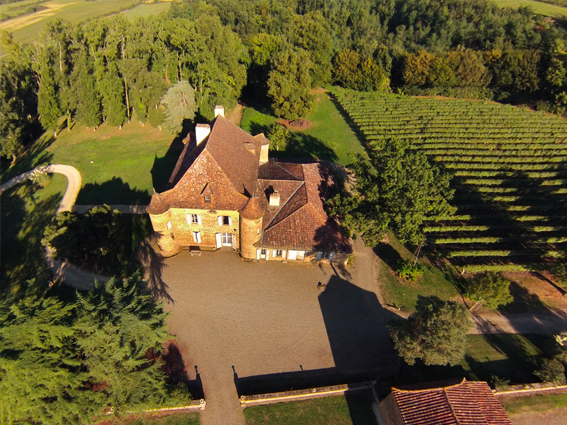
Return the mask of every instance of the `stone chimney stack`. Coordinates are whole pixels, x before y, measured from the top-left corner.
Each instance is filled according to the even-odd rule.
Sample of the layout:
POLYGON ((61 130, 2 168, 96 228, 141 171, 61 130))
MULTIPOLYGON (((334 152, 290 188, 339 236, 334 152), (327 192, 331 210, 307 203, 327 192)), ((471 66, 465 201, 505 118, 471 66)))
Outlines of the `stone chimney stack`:
POLYGON ((280 205, 280 196, 279 192, 275 191, 269 196, 269 206, 279 207, 280 205))
POLYGON ((196 143, 198 145, 209 135, 211 130, 209 124, 197 124, 195 129, 196 143))
POLYGON ((224 106, 220 105, 216 105, 214 109, 214 116, 216 117, 220 115, 220 116, 224 117, 224 106))

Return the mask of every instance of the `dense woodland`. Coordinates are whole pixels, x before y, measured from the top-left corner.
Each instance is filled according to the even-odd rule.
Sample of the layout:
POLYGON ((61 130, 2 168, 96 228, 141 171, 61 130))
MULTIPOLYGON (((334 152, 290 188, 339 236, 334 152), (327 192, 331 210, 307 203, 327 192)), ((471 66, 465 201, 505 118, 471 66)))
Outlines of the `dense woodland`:
POLYGON ((532 13, 528 8, 502 9, 487 0, 339 0, 330 2, 321 0, 187 0, 173 3, 168 11, 158 16, 130 22, 121 15, 95 19, 79 25, 62 21, 52 21, 43 35, 31 45, 20 46, 7 34, 3 34, 0 83, 0 130, 3 156, 14 160, 43 129, 55 130, 63 116, 93 128, 103 123, 119 126, 132 119, 158 126, 165 124, 174 134, 182 128, 179 122, 166 123, 170 117, 192 118, 196 107, 198 120, 211 119, 215 103, 231 107, 241 98, 268 104, 276 115, 290 119, 306 115, 312 103, 309 88, 330 84, 361 90, 389 90, 412 94, 432 94, 493 99, 506 102, 524 103, 562 114, 567 104, 567 55, 565 51, 565 32, 559 23, 532 13), (188 115, 163 101, 169 89, 177 91, 185 108, 190 102, 188 115))

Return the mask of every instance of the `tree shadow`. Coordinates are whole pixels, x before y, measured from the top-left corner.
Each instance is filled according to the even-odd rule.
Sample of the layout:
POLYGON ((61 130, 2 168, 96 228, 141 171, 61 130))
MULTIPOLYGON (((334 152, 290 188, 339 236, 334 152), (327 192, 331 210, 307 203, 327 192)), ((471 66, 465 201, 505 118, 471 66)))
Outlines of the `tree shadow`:
POLYGON ((174 299, 169 295, 169 287, 162 278, 164 268, 167 267, 165 259, 154 247, 154 241, 148 237, 141 242, 136 255, 137 258, 144 270, 144 280, 147 284, 149 289, 153 295, 155 299, 164 300, 169 303, 174 303, 174 299))
POLYGON ((31 170, 41 165, 50 164, 53 158, 53 153, 45 151, 47 148, 52 145, 55 140, 53 136, 54 135, 42 137, 28 147, 25 153, 19 157, 13 165, 7 160, 3 159, 0 163, 1 172, 0 177, 0 181, 3 183, 18 175, 31 170))
MULTIPOLYGON (((151 171, 153 188, 157 193, 161 193, 167 189, 168 183, 179 158, 185 146, 182 137, 177 137, 170 145, 166 153, 163 157, 159 158, 155 156, 153 165, 151 171)), ((189 134, 189 131, 183 134, 189 134)))
POLYGON ((112 179, 101 183, 88 183, 82 187, 77 198, 77 205, 100 205, 104 204, 125 205, 144 205, 149 203, 151 197, 146 191, 133 188, 130 187, 129 183, 124 183, 121 177, 113 177, 112 179))
POLYGON ((2 194, 0 198, 1 204, 0 212, 1 233, 0 290, 0 299, 9 299, 35 295, 44 295, 49 289, 48 282, 51 276, 44 258, 44 250, 41 243, 45 229, 55 214, 62 198, 62 194, 55 194, 39 200, 36 194, 37 186, 30 181, 26 181, 2 194), (28 206, 26 199, 31 200, 32 206, 28 206))
POLYGON ((165 353, 162 355, 163 363, 162 369, 166 376, 166 382, 172 387, 182 384, 187 388, 191 395, 192 399, 204 399, 204 393, 201 378, 196 365, 195 367, 196 373, 196 377, 193 381, 189 378, 183 358, 183 357, 176 343, 172 341, 167 344, 165 353))
POLYGON ((277 392, 349 383, 353 384, 346 395, 352 422, 356 425, 364 425, 376 422, 368 413, 371 409, 367 395, 362 396, 355 392, 356 383, 373 381, 378 377, 382 378, 393 377, 396 373, 398 357, 394 349, 386 323, 398 316, 382 308, 375 293, 362 289, 334 273, 330 278, 318 298, 335 366, 324 369, 306 370, 287 372, 245 377, 238 377, 235 372, 235 382, 239 396, 277 392))
POLYGON ((381 259, 390 267, 392 271, 396 272, 398 263, 402 258, 398 251, 394 248, 388 243, 383 242, 379 242, 373 249, 374 253, 381 259))
POLYGON ((361 144, 365 149, 368 152, 369 147, 368 140, 365 135, 351 117, 343 107, 337 98, 337 94, 329 91, 328 94, 329 98, 339 112, 342 117, 356 136, 358 140, 362 142, 361 144))

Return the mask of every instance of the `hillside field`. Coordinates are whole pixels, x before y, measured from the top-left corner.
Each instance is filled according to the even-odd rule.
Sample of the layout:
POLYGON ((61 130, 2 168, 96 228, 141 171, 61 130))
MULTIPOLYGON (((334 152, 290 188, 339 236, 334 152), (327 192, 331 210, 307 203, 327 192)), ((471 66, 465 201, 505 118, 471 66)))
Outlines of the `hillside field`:
POLYGON ((19 6, 38 5, 42 8, 34 13, 28 13, 0 22, 0 31, 4 30, 13 33, 14 39, 21 43, 32 43, 46 27, 48 22, 57 19, 69 20, 76 24, 100 16, 104 16, 128 10, 127 16, 130 20, 141 16, 145 17, 162 12, 169 7, 169 3, 147 4, 140 4, 135 0, 99 0, 95 1, 79 0, 55 0, 40 3, 32 0, 27 0, 20 2, 0 5, 0 15, 12 16, 14 8, 19 6))
POLYGON ((487 102, 455 99, 415 98, 396 95, 336 90, 335 96, 369 143, 379 146, 390 138, 407 139, 410 148, 424 152, 431 161, 453 176, 454 198, 451 203, 458 208, 456 214, 436 222, 426 222, 426 235, 429 253, 436 257, 447 258, 462 271, 475 272, 486 270, 520 271, 554 262, 563 257, 567 242, 567 165, 567 122, 560 117, 511 106, 487 102))
POLYGON ((563 18, 567 17, 567 8, 562 6, 548 3, 536 0, 494 0, 497 5, 501 7, 508 7, 516 9, 520 7, 527 6, 531 8, 535 13, 555 18, 563 18))

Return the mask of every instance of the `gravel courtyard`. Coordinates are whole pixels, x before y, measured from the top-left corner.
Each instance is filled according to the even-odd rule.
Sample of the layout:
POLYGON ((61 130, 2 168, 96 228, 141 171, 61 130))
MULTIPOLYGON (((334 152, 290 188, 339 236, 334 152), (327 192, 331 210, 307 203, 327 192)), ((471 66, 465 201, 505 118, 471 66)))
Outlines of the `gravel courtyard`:
POLYGON ((189 379, 196 379, 198 371, 207 402, 206 411, 201 414, 202 424, 244 424, 244 418, 239 405, 236 383, 261 375, 282 376, 277 374, 294 372, 300 377, 305 374, 348 374, 378 371, 395 360, 385 323, 395 315, 381 307, 375 292, 377 287, 374 275, 375 255, 358 240, 355 246, 355 265, 342 271, 327 265, 242 262, 234 252, 222 251, 213 253, 205 252, 199 257, 193 257, 186 251, 165 261, 155 260, 154 266, 159 269, 154 279, 169 301, 166 308, 171 314, 169 321, 170 331, 178 337, 178 343, 189 379), (317 288, 319 281, 327 286, 323 291, 317 288))

